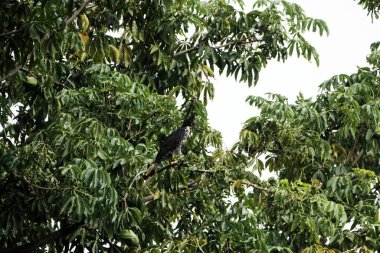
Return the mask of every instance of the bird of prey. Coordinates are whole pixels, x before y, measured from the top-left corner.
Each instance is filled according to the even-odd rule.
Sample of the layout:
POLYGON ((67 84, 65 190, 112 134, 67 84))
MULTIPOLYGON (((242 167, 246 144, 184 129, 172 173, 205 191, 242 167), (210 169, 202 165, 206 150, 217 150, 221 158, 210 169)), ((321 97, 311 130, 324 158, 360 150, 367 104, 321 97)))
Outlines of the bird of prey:
POLYGON ((195 117, 192 113, 192 116, 186 117, 181 127, 175 130, 162 141, 161 140, 159 151, 156 156, 153 166, 149 170, 149 167, 145 175, 145 178, 150 177, 154 173, 155 173, 158 166, 162 161, 172 158, 173 154, 180 154, 182 146, 185 142, 190 133, 190 129, 194 126, 194 121, 195 117))

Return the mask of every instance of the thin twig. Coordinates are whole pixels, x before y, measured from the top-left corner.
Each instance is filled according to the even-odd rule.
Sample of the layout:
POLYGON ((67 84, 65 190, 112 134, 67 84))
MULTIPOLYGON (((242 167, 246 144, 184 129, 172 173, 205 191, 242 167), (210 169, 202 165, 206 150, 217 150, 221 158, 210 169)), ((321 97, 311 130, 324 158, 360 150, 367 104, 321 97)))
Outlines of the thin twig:
POLYGON ((262 187, 254 183, 252 183, 246 180, 242 180, 241 183, 246 185, 249 186, 253 187, 254 188, 258 189, 262 191, 268 192, 268 189, 262 187))
POLYGON ((173 55, 173 57, 176 57, 181 56, 196 50, 200 48, 200 46, 198 45, 196 46, 195 46, 186 50, 178 52, 173 55))
POLYGON ((143 197, 143 199, 144 203, 148 203, 154 200, 154 195, 148 195, 150 196, 143 197))
POLYGON ((145 171, 140 171, 142 172, 137 173, 135 177, 133 179, 128 188, 128 190, 130 190, 133 184, 141 175, 145 173, 145 171))
MULTIPOLYGON (((209 46, 213 49, 217 49, 233 45, 243 45, 261 41, 255 38, 248 40, 248 38, 245 39, 235 40, 227 43, 216 46, 209 46)), ((200 47, 200 45, 196 45, 198 46, 195 46, 186 50, 178 52, 173 55, 173 57, 176 57, 181 56, 199 49, 200 47)))
POLYGON ((359 160, 361 159, 364 154, 364 149, 362 149, 356 157, 355 159, 351 164, 352 167, 356 165, 359 160))
POLYGON ((67 19, 66 18, 65 25, 66 26, 74 20, 86 6, 90 1, 91 0, 85 0, 79 8, 74 12, 72 16, 67 19))
POLYGON ((86 10, 88 10, 99 6, 95 4, 93 4, 88 6, 87 5, 86 10))
POLYGON ((32 183, 24 176, 22 177, 25 182, 36 188, 44 190, 54 190, 57 188, 46 187, 40 186, 32 183))
POLYGON ((192 170, 192 172, 208 173, 214 173, 219 171, 221 170, 192 170))
MULTIPOLYGON (((353 146, 352 147, 349 151, 347 155, 347 161, 353 160, 352 159, 355 153, 355 151, 359 142, 360 138, 360 136, 364 128, 364 126, 362 123, 358 131, 358 136, 356 136, 356 139, 353 146)), ((354 164, 357 162, 352 162, 352 164, 354 164)))
POLYGON ((267 189, 262 187, 256 184, 252 183, 250 183, 249 186, 250 186, 257 189, 267 192, 269 190, 267 189))
POLYGON ((2 37, 13 34, 17 33, 21 31, 25 30, 25 28, 20 29, 22 28, 11 31, 0 34, 0 37, 2 37))
POLYGON ((159 169, 160 170, 154 171, 153 170, 148 174, 144 175, 143 178, 145 180, 151 177, 156 174, 158 174, 165 170, 166 170, 175 166, 179 167, 183 165, 185 163, 182 161, 180 162, 175 162, 171 163, 168 165, 164 167, 159 169))

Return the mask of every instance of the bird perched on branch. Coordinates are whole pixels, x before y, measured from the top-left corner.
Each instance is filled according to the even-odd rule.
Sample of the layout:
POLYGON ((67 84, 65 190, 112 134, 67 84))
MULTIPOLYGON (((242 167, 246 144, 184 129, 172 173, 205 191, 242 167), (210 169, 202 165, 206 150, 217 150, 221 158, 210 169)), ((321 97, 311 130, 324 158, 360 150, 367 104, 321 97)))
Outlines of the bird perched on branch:
POLYGON ((161 140, 159 151, 156 156, 153 166, 146 171, 145 178, 149 177, 154 173, 155 173, 159 164, 163 161, 172 158, 173 154, 180 154, 182 146, 185 142, 190 133, 191 127, 193 127, 195 118, 194 114, 190 115, 192 116, 187 115, 181 127, 174 131, 169 135, 162 141, 161 140))

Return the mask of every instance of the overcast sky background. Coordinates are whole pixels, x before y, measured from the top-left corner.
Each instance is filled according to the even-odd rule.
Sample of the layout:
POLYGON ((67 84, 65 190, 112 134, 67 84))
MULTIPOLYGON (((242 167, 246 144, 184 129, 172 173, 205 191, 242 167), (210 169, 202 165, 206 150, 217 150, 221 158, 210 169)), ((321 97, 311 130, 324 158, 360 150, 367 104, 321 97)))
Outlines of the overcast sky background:
MULTIPOLYGON (((370 52, 369 47, 371 43, 380 40, 380 20, 371 20, 366 11, 353 0, 294 0, 290 2, 298 3, 304 10, 307 16, 322 19, 326 21, 330 31, 330 35, 321 37, 317 34, 307 34, 306 38, 315 46, 320 56, 320 64, 318 68, 314 62, 294 57, 284 63, 273 61, 260 73, 260 78, 257 86, 249 88, 247 84, 237 82, 232 78, 218 77, 214 80, 215 88, 215 99, 208 104, 209 121, 211 126, 222 133, 225 148, 230 148, 237 140, 244 121, 253 116, 258 115, 258 110, 248 105, 245 100, 248 95, 263 96, 267 93, 277 93, 287 96, 290 102, 294 101, 301 91, 305 97, 315 97, 319 90, 319 84, 337 74, 351 74, 356 72, 358 66, 367 66, 366 57, 370 52)), ((251 9, 253 1, 246 1, 246 10, 251 9)))

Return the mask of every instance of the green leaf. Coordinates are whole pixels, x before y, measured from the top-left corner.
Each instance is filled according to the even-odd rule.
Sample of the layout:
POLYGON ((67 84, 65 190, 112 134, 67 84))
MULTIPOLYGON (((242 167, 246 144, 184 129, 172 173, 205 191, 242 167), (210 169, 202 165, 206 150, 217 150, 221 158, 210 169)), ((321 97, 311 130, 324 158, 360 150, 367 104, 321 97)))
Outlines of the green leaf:
POLYGON ((106 160, 107 156, 106 158, 107 155, 103 152, 105 151, 100 150, 99 149, 97 153, 98 157, 99 157, 103 160, 106 160))
POLYGON ((36 86, 37 84, 37 79, 35 77, 27 76, 26 75, 26 79, 25 82, 33 86, 36 86))
POLYGON ((157 51, 159 50, 159 46, 157 45, 152 45, 151 47, 150 54, 152 54, 157 51))
POLYGON ((142 214, 139 209, 133 207, 128 209, 132 214, 134 218, 137 222, 139 225, 142 221, 142 214))

